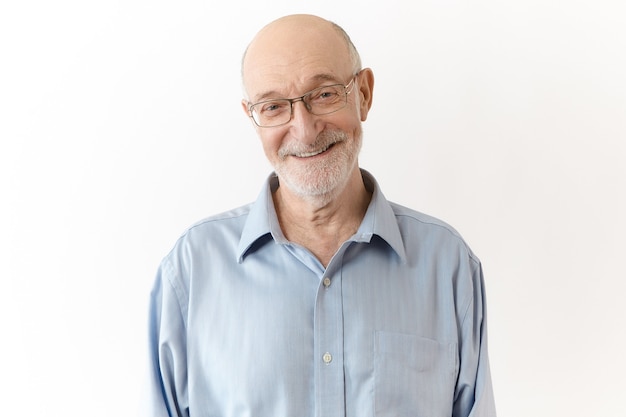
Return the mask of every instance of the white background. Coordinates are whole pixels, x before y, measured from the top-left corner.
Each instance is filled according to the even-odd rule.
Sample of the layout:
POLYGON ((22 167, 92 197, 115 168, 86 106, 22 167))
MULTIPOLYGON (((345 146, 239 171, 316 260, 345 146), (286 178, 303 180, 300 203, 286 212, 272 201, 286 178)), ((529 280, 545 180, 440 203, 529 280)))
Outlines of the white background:
POLYGON ((157 265, 186 227, 201 218, 254 200, 269 169, 250 123, 240 109, 239 63, 244 47, 262 25, 286 13, 311 12, 334 20, 346 29, 376 77, 374 104, 366 125, 361 165, 376 175, 387 198, 447 220, 460 231, 483 262, 487 284, 492 372, 499 416, 626 416, 625 389, 624 261, 626 226, 626 8, 621 1, 495 0, 339 1, 211 2, 209 1, 5 1, 0 8, 0 382, 0 414, 27 416, 137 416, 146 346, 147 299, 157 265))

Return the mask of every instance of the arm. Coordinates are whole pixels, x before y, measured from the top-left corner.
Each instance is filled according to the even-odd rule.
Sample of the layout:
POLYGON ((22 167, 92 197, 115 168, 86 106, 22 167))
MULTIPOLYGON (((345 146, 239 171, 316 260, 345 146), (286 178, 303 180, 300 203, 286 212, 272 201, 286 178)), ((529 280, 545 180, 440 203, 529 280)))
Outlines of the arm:
POLYGON ((472 296, 469 303, 461 326, 459 338, 459 350, 460 366, 455 395, 453 417, 492 417, 496 416, 488 356, 485 295, 482 267, 478 263, 472 274, 472 296))
POLYGON ((149 355, 150 361, 148 383, 147 416, 154 417, 188 417, 187 380, 186 334, 185 314, 181 306, 181 300, 177 297, 182 292, 172 285, 172 281, 168 277, 168 264, 164 263, 159 269, 151 295, 149 317, 149 355))

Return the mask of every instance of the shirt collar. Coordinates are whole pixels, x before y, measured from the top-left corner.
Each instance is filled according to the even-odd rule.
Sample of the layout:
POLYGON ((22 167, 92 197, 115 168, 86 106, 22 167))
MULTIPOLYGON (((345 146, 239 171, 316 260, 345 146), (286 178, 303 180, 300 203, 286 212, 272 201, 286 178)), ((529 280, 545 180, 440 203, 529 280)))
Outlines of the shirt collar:
MULTIPOLYGON (((366 187, 372 194, 372 198, 360 227, 352 239, 356 241, 369 242, 374 235, 380 237, 393 249, 403 262, 407 260, 399 227, 393 209, 382 193, 378 184, 370 173, 362 169, 361 173, 366 187)), ((267 179, 255 203, 252 205, 243 229, 237 252, 239 263, 243 262, 246 255, 250 253, 257 242, 264 241, 264 237, 271 236, 276 244, 284 244, 288 243, 280 228, 272 197, 272 192, 278 185, 278 179, 273 172, 267 179)))
POLYGON ((271 235, 276 243, 286 243, 286 240, 280 228, 277 217, 272 197, 272 190, 275 190, 278 185, 278 179, 273 172, 265 182, 257 199, 251 206, 247 219, 246 219, 237 251, 239 263, 243 262, 245 256, 252 248, 256 242, 267 235, 271 235))
POLYGON ((403 262, 406 262, 406 254, 400 230, 395 213, 390 203, 383 194, 376 180, 368 171, 361 169, 361 173, 366 187, 372 194, 372 198, 363 220, 355 236, 355 239, 369 242, 374 235, 378 236, 386 242, 396 253, 403 262))

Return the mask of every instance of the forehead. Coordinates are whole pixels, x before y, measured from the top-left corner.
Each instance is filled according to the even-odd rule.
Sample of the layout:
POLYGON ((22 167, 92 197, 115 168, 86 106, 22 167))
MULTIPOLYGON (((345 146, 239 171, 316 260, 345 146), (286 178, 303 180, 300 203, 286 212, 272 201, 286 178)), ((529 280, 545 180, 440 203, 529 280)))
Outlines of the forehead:
POLYGON ((300 94, 324 82, 344 83, 351 74, 352 66, 349 50, 344 38, 328 23, 315 22, 311 24, 297 25, 289 22, 267 28, 260 32, 250 45, 244 61, 243 74, 245 87, 251 102, 272 94, 279 96, 300 94))
POLYGON ((337 74, 329 72, 323 73, 312 73, 309 75, 289 80, 283 77, 268 76, 263 79, 254 77, 256 81, 250 81, 250 87, 247 88, 250 101, 255 102, 273 98, 286 98, 299 96, 322 85, 339 84, 345 83, 344 78, 337 74))

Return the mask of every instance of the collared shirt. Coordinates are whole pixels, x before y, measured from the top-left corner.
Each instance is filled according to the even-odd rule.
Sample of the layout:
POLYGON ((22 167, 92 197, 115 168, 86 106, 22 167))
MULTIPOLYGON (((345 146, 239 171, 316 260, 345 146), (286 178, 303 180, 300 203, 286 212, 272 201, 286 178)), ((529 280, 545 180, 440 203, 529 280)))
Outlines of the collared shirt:
POLYGON ((281 231, 271 196, 278 180, 272 175, 255 203, 204 220, 189 228, 161 263, 151 297, 150 323, 151 385, 151 416, 264 417, 495 416, 487 350, 483 278, 480 262, 453 228, 434 218, 387 201, 370 173, 361 171, 372 198, 359 230, 341 246, 326 268, 305 248, 288 241, 281 231))

